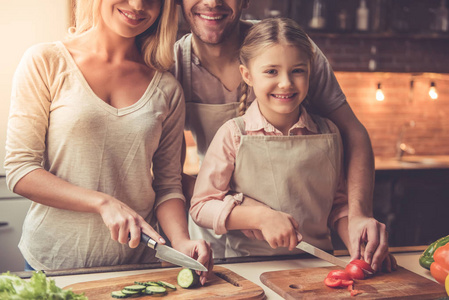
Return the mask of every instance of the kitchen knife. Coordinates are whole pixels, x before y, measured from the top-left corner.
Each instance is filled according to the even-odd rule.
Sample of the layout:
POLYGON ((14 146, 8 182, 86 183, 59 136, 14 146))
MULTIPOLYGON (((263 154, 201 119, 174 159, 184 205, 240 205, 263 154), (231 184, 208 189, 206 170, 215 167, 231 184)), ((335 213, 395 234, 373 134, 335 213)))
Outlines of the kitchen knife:
POLYGON ((304 241, 302 241, 295 247, 297 248, 316 257, 327 261, 335 265, 345 268, 348 263, 343 260, 332 255, 304 241))
POLYGON ((207 271, 207 268, 200 263, 196 260, 168 246, 164 245, 158 243, 147 235, 141 232, 141 238, 140 242, 155 250, 156 250, 156 257, 167 262, 187 268, 195 270, 203 271, 207 271))

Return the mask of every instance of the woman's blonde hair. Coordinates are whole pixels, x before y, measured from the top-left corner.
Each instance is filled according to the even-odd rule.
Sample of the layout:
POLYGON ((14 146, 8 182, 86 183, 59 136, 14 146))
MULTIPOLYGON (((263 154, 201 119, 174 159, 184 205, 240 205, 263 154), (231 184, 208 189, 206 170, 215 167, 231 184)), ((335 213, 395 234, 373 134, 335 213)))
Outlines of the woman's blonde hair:
MULTIPOLYGON (((240 63, 247 67, 251 59, 267 48, 274 45, 279 44, 295 46, 301 51, 305 53, 310 61, 312 61, 314 56, 314 49, 307 35, 299 25, 293 20, 286 18, 268 18, 252 26, 245 38, 240 49, 240 63)), ((240 115, 244 114, 246 110, 247 104, 246 102, 248 97, 249 89, 246 84, 243 83, 242 89, 242 94, 239 107, 240 115)))
MULTIPOLYGON (((150 67, 158 70, 165 71, 171 67, 174 61, 173 52, 173 47, 176 40, 178 17, 175 0, 161 0, 161 11, 159 16, 153 25, 140 35, 136 37, 136 43, 140 50, 144 58, 146 64, 150 67)), ((101 0, 76 0, 75 9, 75 25, 69 29, 69 36, 75 36, 80 35, 90 30, 99 24, 100 20, 100 10, 101 0)))

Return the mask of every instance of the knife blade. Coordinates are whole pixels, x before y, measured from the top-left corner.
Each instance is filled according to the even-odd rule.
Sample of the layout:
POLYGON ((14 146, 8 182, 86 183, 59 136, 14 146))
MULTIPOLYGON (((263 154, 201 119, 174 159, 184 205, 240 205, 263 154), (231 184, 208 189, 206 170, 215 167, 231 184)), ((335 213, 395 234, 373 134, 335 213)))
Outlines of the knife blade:
POLYGON ((327 261, 335 265, 345 268, 348 263, 343 260, 332 255, 308 243, 304 241, 302 241, 295 247, 297 248, 316 257, 327 261))
POLYGON ((156 251, 156 257, 161 259, 172 264, 195 270, 203 271, 207 271, 206 267, 196 260, 168 246, 160 244, 144 233, 141 233, 141 238, 140 242, 153 249, 156 251))

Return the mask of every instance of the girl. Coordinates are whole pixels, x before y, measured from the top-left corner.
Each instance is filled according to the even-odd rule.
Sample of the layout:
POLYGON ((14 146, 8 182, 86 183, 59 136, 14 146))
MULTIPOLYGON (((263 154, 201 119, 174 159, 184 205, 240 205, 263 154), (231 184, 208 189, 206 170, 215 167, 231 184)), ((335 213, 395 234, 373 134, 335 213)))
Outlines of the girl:
POLYGON ((244 82, 253 89, 256 99, 246 111, 246 96, 242 97, 240 109, 244 115, 227 122, 219 129, 206 154, 196 182, 190 213, 194 221, 201 226, 213 229, 218 234, 226 234, 225 257, 295 254, 301 251, 294 248, 302 238, 321 249, 332 249, 329 227, 336 230, 347 246, 348 242, 347 216, 348 212, 345 184, 342 168, 342 146, 337 127, 328 120, 309 114, 303 106, 309 87, 310 64, 313 58, 313 48, 307 36, 296 23, 289 19, 278 18, 263 20, 251 28, 243 43, 240 54, 241 65, 240 69, 244 82), (248 239, 240 230, 251 230, 255 239, 248 239), (245 205, 249 198, 259 200, 259 205, 245 205))
MULTIPOLYGON (((76 5, 76 25, 67 41, 41 44, 32 47, 25 54, 15 73, 7 137, 7 153, 5 163, 8 185, 11 190, 34 201, 26 218, 19 247, 30 266, 35 269, 58 269, 155 262, 154 251, 139 243, 141 232, 145 232, 158 242, 166 243, 154 228, 157 219, 174 248, 196 258, 210 270, 212 265, 210 247, 203 241, 189 240, 181 184, 180 150, 182 142, 184 119, 184 100, 181 88, 172 75, 166 71, 172 66, 172 51, 177 29, 175 0, 77 0, 76 5)), ((207 279, 203 273, 202 283, 207 279)))

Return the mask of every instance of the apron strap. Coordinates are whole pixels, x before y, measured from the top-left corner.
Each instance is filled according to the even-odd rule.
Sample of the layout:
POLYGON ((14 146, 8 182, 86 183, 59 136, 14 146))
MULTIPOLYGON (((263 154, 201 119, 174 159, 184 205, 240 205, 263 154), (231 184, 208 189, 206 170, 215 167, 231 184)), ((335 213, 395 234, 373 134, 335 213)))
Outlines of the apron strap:
POLYGON ((192 61, 191 51, 192 47, 192 34, 188 34, 190 35, 187 35, 182 46, 182 82, 183 80, 182 85, 186 103, 191 101, 192 76, 192 69, 191 65, 192 61))
POLYGON ((243 117, 238 117, 234 118, 234 120, 239 130, 241 135, 246 135, 245 127, 245 123, 244 122, 243 117))

